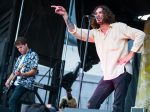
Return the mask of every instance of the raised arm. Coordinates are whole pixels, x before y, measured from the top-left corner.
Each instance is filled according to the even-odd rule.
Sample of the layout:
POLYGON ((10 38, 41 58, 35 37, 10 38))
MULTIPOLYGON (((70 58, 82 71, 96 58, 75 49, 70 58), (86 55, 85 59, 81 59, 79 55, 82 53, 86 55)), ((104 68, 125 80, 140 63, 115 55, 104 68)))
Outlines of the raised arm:
MULTIPOLYGON (((55 13, 61 15, 63 18, 65 22, 70 33, 75 37, 81 40, 86 41, 87 37, 88 31, 87 29, 82 29, 82 39, 81 36, 81 29, 80 28, 76 28, 78 27, 72 22, 68 16, 68 14, 65 8, 61 6, 57 6, 53 5, 51 7, 55 9, 55 13)), ((94 42, 93 34, 91 32, 90 30, 90 32, 88 41, 90 42, 94 42)))
POLYGON ((71 20, 69 19, 68 14, 65 8, 61 6, 57 6, 53 5, 51 7, 55 9, 55 13, 61 15, 63 18, 70 32, 73 32, 75 29, 75 27, 71 20))

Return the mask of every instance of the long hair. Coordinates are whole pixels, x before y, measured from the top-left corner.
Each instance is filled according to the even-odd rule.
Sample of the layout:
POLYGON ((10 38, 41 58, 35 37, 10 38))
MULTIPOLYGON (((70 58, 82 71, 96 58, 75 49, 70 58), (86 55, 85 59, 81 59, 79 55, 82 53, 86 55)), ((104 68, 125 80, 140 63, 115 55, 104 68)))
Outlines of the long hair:
MULTIPOLYGON (((113 13, 107 6, 103 5, 98 5, 100 6, 96 6, 92 13, 92 15, 95 15, 96 11, 98 8, 102 8, 102 12, 104 17, 103 18, 103 22, 106 23, 110 24, 115 22, 115 15, 113 13)), ((90 25, 94 27, 92 28, 99 28, 100 27, 99 24, 98 25, 95 19, 93 22, 92 20, 92 25, 90 25)))

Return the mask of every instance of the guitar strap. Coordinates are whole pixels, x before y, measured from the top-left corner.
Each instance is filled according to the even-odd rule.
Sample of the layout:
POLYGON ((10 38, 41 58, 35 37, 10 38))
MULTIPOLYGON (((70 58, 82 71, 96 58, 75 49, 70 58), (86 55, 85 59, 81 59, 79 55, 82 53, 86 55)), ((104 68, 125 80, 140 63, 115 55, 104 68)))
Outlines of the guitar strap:
MULTIPOLYGON (((23 55, 18 66, 18 68, 17 68, 18 71, 20 69, 20 72, 22 72, 23 71, 23 68, 21 68, 22 64, 23 64, 24 60, 25 59, 26 55, 23 55), (21 69, 20 68, 21 68, 21 69)), ((21 78, 21 76, 17 76, 16 79, 14 83, 15 86, 20 85, 18 83, 21 78)))

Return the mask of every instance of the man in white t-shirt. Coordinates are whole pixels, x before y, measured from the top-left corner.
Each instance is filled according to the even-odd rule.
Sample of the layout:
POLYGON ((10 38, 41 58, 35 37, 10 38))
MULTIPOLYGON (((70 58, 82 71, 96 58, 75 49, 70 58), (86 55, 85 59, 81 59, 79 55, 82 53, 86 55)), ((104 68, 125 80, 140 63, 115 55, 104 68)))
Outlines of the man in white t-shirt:
POLYGON ((67 90, 66 91, 66 96, 62 97, 60 101, 59 107, 60 109, 64 109, 65 107, 72 108, 76 108, 77 107, 77 103, 76 99, 72 96, 71 89, 67 90))

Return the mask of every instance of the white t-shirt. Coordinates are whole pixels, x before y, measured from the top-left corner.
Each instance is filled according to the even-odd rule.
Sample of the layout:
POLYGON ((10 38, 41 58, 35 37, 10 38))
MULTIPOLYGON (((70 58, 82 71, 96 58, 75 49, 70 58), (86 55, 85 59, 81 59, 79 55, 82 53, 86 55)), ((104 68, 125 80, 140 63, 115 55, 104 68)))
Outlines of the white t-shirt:
MULTIPOLYGON (((14 84, 15 86, 20 85, 18 83, 21 78, 21 76, 17 76, 15 81, 14 84)), ((23 55, 21 60, 19 64, 17 69, 19 69, 21 67, 26 55, 23 55)), ((24 67, 20 69, 21 74, 22 72, 24 68, 24 67)))

